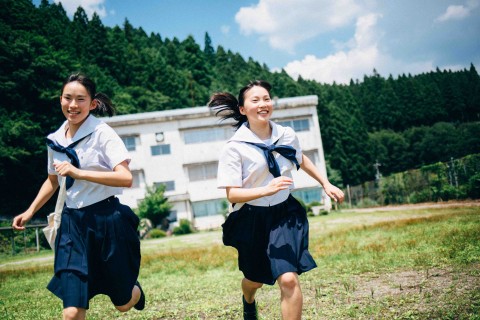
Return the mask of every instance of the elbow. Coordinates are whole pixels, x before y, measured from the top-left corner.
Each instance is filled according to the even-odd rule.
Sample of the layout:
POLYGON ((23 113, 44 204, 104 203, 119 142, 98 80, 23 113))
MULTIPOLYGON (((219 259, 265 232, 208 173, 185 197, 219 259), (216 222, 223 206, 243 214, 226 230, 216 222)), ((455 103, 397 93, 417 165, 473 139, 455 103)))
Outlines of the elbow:
POLYGON ((130 173, 125 179, 123 183, 122 187, 131 188, 133 185, 133 175, 130 173))

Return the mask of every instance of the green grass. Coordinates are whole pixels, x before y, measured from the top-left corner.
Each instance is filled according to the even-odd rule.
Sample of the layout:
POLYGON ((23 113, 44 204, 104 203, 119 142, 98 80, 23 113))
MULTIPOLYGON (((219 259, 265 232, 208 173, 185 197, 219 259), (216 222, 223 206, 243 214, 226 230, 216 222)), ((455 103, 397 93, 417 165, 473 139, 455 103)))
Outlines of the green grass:
MULTIPOLYGON (((304 296, 303 319, 480 319, 480 206, 395 211, 361 212, 350 211, 310 218, 310 250, 319 266, 315 269, 300 276, 304 296)), ((241 300, 240 281, 243 275, 238 271, 236 249, 222 246, 220 230, 183 236, 142 241, 142 264, 140 280, 148 298, 145 311, 131 311, 125 314, 118 313, 105 295, 93 298, 87 319, 241 319, 241 300)), ((31 259, 36 254, 14 259, 17 264, 5 264, 2 256, 0 264, 0 319, 61 319, 61 301, 52 295, 45 287, 51 277, 52 261, 20 263, 19 259, 31 259)), ((263 287, 258 293, 257 298, 261 319, 280 319, 279 291, 276 285, 263 287)))

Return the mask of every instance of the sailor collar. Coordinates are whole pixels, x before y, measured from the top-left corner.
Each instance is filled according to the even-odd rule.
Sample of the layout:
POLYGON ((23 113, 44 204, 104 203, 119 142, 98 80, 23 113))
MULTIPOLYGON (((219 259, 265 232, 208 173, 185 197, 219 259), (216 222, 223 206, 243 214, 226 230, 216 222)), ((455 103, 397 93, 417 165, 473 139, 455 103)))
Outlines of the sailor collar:
MULTIPOLYGON (((263 141, 248 128, 248 122, 242 123, 242 125, 229 140, 230 141, 246 142, 255 143, 263 143, 263 141)), ((269 121, 272 129, 271 141, 274 143, 278 141, 284 135, 285 131, 285 127, 277 124, 272 121, 269 121)))
POLYGON ((80 127, 75 134, 73 138, 69 142, 65 135, 65 128, 67 124, 67 120, 62 124, 58 130, 48 135, 47 138, 56 142, 61 145, 66 146, 79 140, 94 132, 98 126, 102 125, 104 122, 93 116, 89 115, 85 121, 80 127))

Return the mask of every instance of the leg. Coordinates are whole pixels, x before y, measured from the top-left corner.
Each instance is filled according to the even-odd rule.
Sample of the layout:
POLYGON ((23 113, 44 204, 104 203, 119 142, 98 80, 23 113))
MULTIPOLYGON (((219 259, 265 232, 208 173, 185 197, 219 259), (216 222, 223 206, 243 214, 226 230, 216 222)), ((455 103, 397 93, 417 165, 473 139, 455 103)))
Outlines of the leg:
POLYGON ((282 319, 289 320, 300 320, 301 318, 303 302, 303 298, 297 273, 293 272, 289 272, 279 276, 277 279, 281 292, 281 305, 282 319))
POLYGON ((66 320, 82 320, 86 319, 86 309, 82 308, 72 307, 68 307, 63 309, 63 319, 66 320))
POLYGON ((141 294, 140 288, 136 285, 135 285, 132 290, 132 296, 130 300, 127 304, 120 306, 115 306, 115 308, 121 312, 126 312, 128 311, 137 304, 138 301, 140 300, 141 294))
POLYGON ((255 298, 255 294, 257 290, 258 289, 262 287, 263 285, 262 283, 254 282, 245 278, 243 278, 241 284, 243 293, 245 300, 249 303, 253 303, 255 298))

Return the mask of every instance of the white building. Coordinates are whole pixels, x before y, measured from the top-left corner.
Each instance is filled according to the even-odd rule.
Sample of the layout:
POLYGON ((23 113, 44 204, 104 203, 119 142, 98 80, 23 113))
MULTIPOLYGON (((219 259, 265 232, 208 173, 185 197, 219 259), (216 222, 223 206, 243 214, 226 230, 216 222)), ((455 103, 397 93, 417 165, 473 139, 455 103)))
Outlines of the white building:
MULTIPOLYGON (((165 195, 173 206, 169 219, 174 224, 181 219, 189 219, 196 229, 218 228, 224 221, 222 211, 226 203, 225 190, 216 188, 216 181, 218 158, 221 149, 234 132, 232 122, 226 121, 221 122, 207 106, 117 116, 102 119, 112 127, 122 138, 131 154, 132 161, 130 165, 134 178, 133 188, 126 189, 119 199, 134 209, 144 197, 147 186, 165 184, 166 190, 165 195)), ((322 174, 327 175, 316 107, 318 100, 318 96, 304 96, 302 97, 276 99, 272 120, 281 124, 293 127, 300 141, 303 151, 317 166, 322 174)), ((293 173, 296 188, 293 194, 307 203, 314 201, 320 202, 329 210, 331 206, 330 198, 326 197, 320 185, 300 169, 293 173)))

